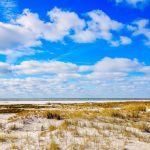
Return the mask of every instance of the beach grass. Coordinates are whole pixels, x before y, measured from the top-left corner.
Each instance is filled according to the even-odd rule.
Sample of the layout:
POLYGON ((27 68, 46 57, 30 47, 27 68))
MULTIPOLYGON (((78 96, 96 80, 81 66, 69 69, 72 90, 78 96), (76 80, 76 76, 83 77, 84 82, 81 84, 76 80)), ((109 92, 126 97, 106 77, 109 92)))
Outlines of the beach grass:
POLYGON ((149 144, 150 142, 150 102, 109 102, 105 103, 84 103, 58 104, 58 103, 50 105, 51 104, 39 105, 11 105, 7 106, 3 105, 2 110, 6 109, 8 111, 2 111, 0 115, 11 115, 5 120, 6 124, 1 123, 1 128, 0 141, 3 145, 7 145, 11 148, 20 147, 26 146, 26 148, 33 146, 36 150, 40 148, 46 150, 82 149, 80 150, 85 149, 89 150, 94 149, 126 149, 126 145, 128 145, 128 141, 133 140, 132 142, 143 142, 149 144), (120 141, 119 148, 112 144, 115 139, 115 142, 120 141), (35 136, 31 136, 34 132, 35 136), (17 144, 21 141, 21 145, 17 144), (19 137, 16 136, 16 132, 19 137), (18 143, 15 141, 19 141, 18 143), (14 111, 12 110, 17 109, 14 111), (112 147, 108 146, 111 145, 112 147))

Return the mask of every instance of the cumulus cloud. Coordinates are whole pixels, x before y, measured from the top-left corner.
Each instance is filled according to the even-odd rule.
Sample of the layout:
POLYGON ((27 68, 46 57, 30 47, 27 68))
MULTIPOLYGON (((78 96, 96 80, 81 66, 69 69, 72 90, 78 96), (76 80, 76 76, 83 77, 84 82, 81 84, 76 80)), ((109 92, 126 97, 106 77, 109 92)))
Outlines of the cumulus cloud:
POLYGON ((150 30, 148 26, 149 24, 149 20, 143 19, 135 21, 128 26, 111 18, 105 13, 101 10, 96 10, 90 11, 86 13, 86 20, 84 16, 80 16, 74 12, 60 9, 58 8, 54 8, 47 13, 50 20, 46 22, 41 19, 37 13, 32 13, 30 10, 26 9, 17 18, 12 21, 8 23, 0 22, 0 54, 7 56, 8 62, 12 62, 17 58, 26 55, 33 55, 39 52, 38 48, 42 45, 43 40, 50 42, 64 42, 66 38, 73 40, 73 42, 82 43, 88 43, 93 42, 97 40, 103 40, 107 42, 111 46, 117 47, 121 45, 127 45, 132 43, 132 39, 122 34, 121 30, 129 30, 126 32, 132 32, 132 36, 138 36, 142 35, 145 39, 145 44, 150 45, 150 30), (35 49, 36 46, 36 51, 35 49))
MULTIPOLYGON (((53 39, 55 40, 59 39, 57 40, 63 39, 63 37, 72 34, 70 33, 71 31, 76 33, 77 32, 82 30, 85 26, 85 21, 83 19, 79 18, 79 17, 75 12, 63 11, 61 9, 55 8, 54 9, 48 12, 48 17, 49 15, 51 22, 52 20, 52 27, 51 31, 52 29, 54 36, 56 33, 55 34, 56 30, 58 35, 56 38, 53 39)), ((50 40, 51 40, 51 33, 47 33, 49 34, 45 34, 45 37, 50 40)))
POLYGON ((30 97, 63 97, 80 97, 108 97, 109 93, 113 97, 118 96, 122 97, 130 95, 130 96, 134 96, 145 97, 150 95, 146 94, 150 92, 144 92, 146 95, 142 95, 141 89, 145 91, 149 91, 150 87, 150 67, 144 64, 136 59, 120 58, 112 58, 106 57, 92 65, 77 65, 73 63, 56 61, 25 61, 17 65, 13 65, 6 63, 0 62, 0 76, 4 76, 0 80, 0 90, 1 96, 5 97, 10 95, 12 97, 26 97, 27 95, 30 97), (10 78, 4 78, 8 76, 10 78))
POLYGON ((123 45, 127 45, 132 43, 132 42, 131 38, 125 36, 121 36, 120 39, 121 44, 123 45))
POLYGON ((50 20, 46 22, 40 19, 39 14, 30 12, 30 10, 26 9, 15 19, 8 23, 0 22, 0 53, 7 55, 8 58, 13 57, 11 58, 19 57, 26 54, 24 53, 26 51, 27 54, 32 54, 37 53, 34 51, 34 47, 38 47, 42 45, 42 39, 51 42, 55 42, 62 41, 66 38, 72 39, 74 42, 81 43, 86 43, 93 42, 98 39, 105 40, 111 45, 115 39, 116 45, 124 45, 132 43, 130 38, 120 35, 120 31, 124 28, 124 25, 120 22, 114 20, 110 18, 107 14, 100 10, 94 10, 86 13, 86 20, 84 17, 80 17, 74 12, 63 10, 58 8, 54 8, 47 13, 50 20), (17 55, 13 54, 14 51, 17 55), (115 37, 114 35, 115 32, 115 37))
POLYGON ((72 38, 75 42, 81 43, 92 42, 96 40, 96 39, 100 39, 107 40, 107 41, 111 40, 113 36, 111 32, 112 31, 116 31, 120 30, 123 26, 123 24, 114 20, 113 20, 106 14, 102 11, 98 10, 96 10, 86 13, 89 18, 89 20, 85 20, 80 18, 75 12, 65 11, 62 10, 58 8, 55 8, 48 12, 48 17, 49 15, 50 22, 45 22, 41 21, 38 15, 39 14, 34 14, 32 13, 28 10, 24 10, 24 13, 15 21, 19 24, 25 28, 30 30, 31 31, 32 31, 41 38, 45 39, 52 42, 61 41, 65 38, 63 37, 68 37, 72 38))
MULTIPOLYGON (((149 94, 150 86, 150 76, 138 77, 123 77, 123 76, 116 78, 113 73, 112 77, 113 76, 110 81, 106 80, 105 81, 103 76, 103 78, 88 78, 80 80, 77 78, 67 80, 63 78, 59 78, 58 76, 52 77, 41 77, 43 78, 38 77, 16 78, 12 79, 8 78, 1 78, 0 80, 1 84, 0 85, 0 89, 1 97, 24 97, 22 98, 29 97, 61 97, 85 97, 83 98, 88 97, 88 98, 92 97, 107 97, 105 98, 112 97, 143 97, 145 98, 150 96, 149 94), (144 89, 144 93, 142 92, 144 89)), ((106 76, 109 77, 110 80, 110 76, 106 76)))
POLYGON ((144 43, 146 44, 144 45, 150 46, 150 28, 148 26, 150 23, 148 19, 140 19, 142 20, 137 20, 133 22, 131 26, 129 26, 129 30, 133 31, 133 36, 137 36, 141 35, 145 37, 144 43))
POLYGON ((5 75, 3 76, 8 75, 12 75, 12 70, 10 65, 6 63, 0 62, 0 74, 1 76, 5 75))
POLYGON ((140 71, 145 73, 150 74, 150 66, 146 66, 142 67, 140 71))
POLYGON ((40 74, 47 75, 45 74, 56 75, 68 75, 66 76, 73 74, 73 75, 81 77, 83 75, 85 78, 87 74, 88 76, 92 75, 92 73, 101 73, 102 75, 105 73, 110 73, 110 75, 113 73, 123 73, 127 74, 131 72, 147 72, 144 70, 148 70, 149 66, 147 66, 142 63, 141 63, 136 59, 130 60, 132 59, 122 58, 112 58, 106 57, 92 65, 77 65, 73 63, 68 62, 54 61, 24 61, 17 65, 13 65, 1 62, 2 71, 6 69, 11 71, 16 75, 21 75, 19 74, 26 75, 33 75, 40 74))
POLYGON ((28 55, 33 53, 34 52, 33 48, 31 51, 31 47, 35 47, 41 45, 41 42, 37 39, 39 38, 27 29, 15 24, 4 23, 0 22, 0 54, 4 54, 5 55, 9 58, 15 58, 24 55, 28 55))
POLYGON ((41 20, 40 19, 37 13, 31 13, 28 9, 24 10, 23 15, 19 15, 21 16, 16 20, 16 24, 17 23, 26 29, 28 29, 33 32, 33 33, 39 37, 47 40, 52 42, 61 41, 65 36, 70 35, 70 31, 73 30, 73 31, 82 30, 82 29, 85 25, 85 24, 84 20, 80 19, 76 13, 67 11, 64 11, 58 8, 55 8, 53 9, 46 14, 49 16, 50 22, 45 22, 41 20))
POLYGON ((94 69, 95 71, 106 72, 127 72, 136 71, 140 66, 140 64, 136 59, 132 60, 125 58, 116 58, 112 59, 112 58, 107 57, 103 59, 102 60, 95 64, 94 69))
POLYGON ((62 73, 66 73, 70 72, 72 73, 77 71, 78 67, 76 64, 60 62, 58 61, 50 61, 46 62, 32 61, 26 61, 22 62, 20 65, 16 65, 12 68, 16 71, 17 74, 38 74, 43 73, 41 74, 46 73, 57 73, 55 74, 62 73))
POLYGON ((7 49, 19 47, 19 46, 22 47, 38 46, 42 43, 40 41, 36 40, 36 36, 31 34, 30 30, 25 29, 20 26, 11 24, 3 23, 0 22, 0 40, 1 38, 0 45, 0 49, 7 49))
POLYGON ((117 41, 111 41, 111 45, 114 47, 117 47, 121 45, 128 45, 132 43, 132 39, 128 37, 124 36, 120 36, 120 39, 117 41))
POLYGON ((113 36, 112 31, 117 31, 121 30, 122 27, 123 29, 123 24, 110 18, 109 16, 102 11, 100 10, 95 10, 93 11, 87 13, 87 14, 90 18, 89 22, 88 20, 87 23, 87 28, 80 32, 80 31, 76 33, 73 37, 74 40, 80 43, 88 42, 92 42, 96 40, 97 39, 102 39, 108 41, 108 42, 112 40, 113 36))

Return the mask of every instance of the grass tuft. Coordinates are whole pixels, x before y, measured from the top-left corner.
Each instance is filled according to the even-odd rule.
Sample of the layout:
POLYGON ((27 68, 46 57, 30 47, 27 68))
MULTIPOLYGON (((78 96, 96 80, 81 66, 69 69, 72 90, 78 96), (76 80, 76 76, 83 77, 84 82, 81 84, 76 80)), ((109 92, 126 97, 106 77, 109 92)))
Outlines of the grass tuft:
POLYGON ((60 131, 61 130, 67 130, 70 123, 66 120, 59 126, 60 131))
POLYGON ((58 127, 51 125, 51 127, 50 125, 48 129, 50 132, 56 130, 57 128, 58 127))
POLYGON ((46 117, 47 119, 51 119, 62 120, 62 117, 60 116, 61 115, 55 112, 46 111, 46 117))
POLYGON ((49 146, 48 146, 46 150, 60 150, 58 145, 53 139, 52 141, 49 146))

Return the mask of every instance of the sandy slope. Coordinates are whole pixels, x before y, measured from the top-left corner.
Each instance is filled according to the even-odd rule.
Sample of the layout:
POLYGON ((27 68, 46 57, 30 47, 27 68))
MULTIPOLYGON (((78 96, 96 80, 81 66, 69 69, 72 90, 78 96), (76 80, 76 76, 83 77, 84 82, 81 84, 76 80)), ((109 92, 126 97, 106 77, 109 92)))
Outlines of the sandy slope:
MULTIPOLYGON (((56 119, 50 119, 38 116, 32 115, 23 118, 19 118, 13 121, 8 118, 15 116, 16 114, 9 113, 5 114, 1 113, 0 116, 0 150, 10 150, 14 149, 23 150, 52 150, 51 143, 55 142, 54 143, 56 149, 67 150, 150 150, 150 133, 140 131, 140 130, 130 127, 126 127, 120 124, 121 119, 117 118, 115 120, 118 124, 114 124, 111 120, 111 118, 98 117, 89 119, 80 118, 74 119, 74 118, 58 120, 56 119), (62 127, 60 126, 67 120, 67 125, 62 127), (50 127, 54 127, 51 130, 50 127)), ((102 111, 97 108, 92 109, 96 111, 102 111)), ((88 107, 87 110, 91 111, 88 107)), ((39 103, 43 105, 43 102, 39 103)))

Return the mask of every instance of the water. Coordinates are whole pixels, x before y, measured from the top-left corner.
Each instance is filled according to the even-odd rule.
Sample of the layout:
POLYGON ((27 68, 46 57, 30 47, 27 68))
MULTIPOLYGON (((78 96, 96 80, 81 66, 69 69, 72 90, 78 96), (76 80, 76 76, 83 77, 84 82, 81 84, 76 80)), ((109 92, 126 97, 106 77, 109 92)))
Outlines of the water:
POLYGON ((134 100, 139 101, 143 100, 146 101, 150 101, 150 98, 0 98, 0 101, 136 101, 134 100))

